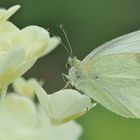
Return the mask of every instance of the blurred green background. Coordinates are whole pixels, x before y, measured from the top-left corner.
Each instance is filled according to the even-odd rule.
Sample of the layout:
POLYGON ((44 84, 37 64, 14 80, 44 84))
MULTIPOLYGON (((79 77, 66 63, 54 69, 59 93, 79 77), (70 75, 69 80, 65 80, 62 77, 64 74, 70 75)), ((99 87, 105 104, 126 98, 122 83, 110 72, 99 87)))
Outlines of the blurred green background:
MULTIPOLYGON (((7 8, 15 4, 19 4, 22 6, 15 16, 10 19, 21 28, 33 24, 42 26, 47 29, 50 28, 53 32, 55 34, 63 38, 65 44, 65 41, 62 32, 59 27, 60 24, 63 24, 68 35, 72 46, 74 54, 81 60, 92 50, 96 47, 103 43, 116 37, 127 33, 133 31, 140 29, 140 0, 79 0, 0 0, 0 6, 7 8)), ((140 140, 140 120, 126 119, 116 115, 105 109, 99 105, 78 120, 84 127, 84 133, 81 139, 82 140, 140 140)), ((61 73, 67 73, 65 66, 68 56, 63 47, 59 46, 58 48, 47 56, 39 60, 32 69, 28 71, 25 77, 36 77, 39 79, 45 79, 45 84, 44 88, 50 93, 56 91, 64 86, 64 83, 61 76, 61 73)))

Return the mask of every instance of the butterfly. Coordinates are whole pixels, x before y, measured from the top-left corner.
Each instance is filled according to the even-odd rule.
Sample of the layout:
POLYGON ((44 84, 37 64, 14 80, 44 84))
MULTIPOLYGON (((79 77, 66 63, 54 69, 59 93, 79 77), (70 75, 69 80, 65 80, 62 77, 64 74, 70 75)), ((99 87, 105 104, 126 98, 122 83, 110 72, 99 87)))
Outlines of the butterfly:
POLYGON ((67 83, 77 90, 93 99, 104 107, 113 112, 124 117, 131 118, 140 118, 140 31, 135 31, 112 40, 102 45, 95 49, 90 53, 81 61, 74 57, 69 57, 68 62, 69 70, 66 76, 69 82, 67 83))

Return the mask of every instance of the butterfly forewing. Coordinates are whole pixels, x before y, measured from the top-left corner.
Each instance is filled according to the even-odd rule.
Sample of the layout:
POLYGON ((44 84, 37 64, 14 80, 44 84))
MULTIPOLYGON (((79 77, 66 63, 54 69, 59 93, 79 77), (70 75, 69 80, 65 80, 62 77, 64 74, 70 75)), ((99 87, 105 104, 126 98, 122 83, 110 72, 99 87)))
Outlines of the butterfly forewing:
POLYGON ((86 56, 82 62, 82 66, 83 65, 92 59, 98 56, 109 55, 109 54, 124 53, 132 53, 139 52, 140 54, 140 32, 139 30, 134 32, 133 32, 122 36, 114 39, 105 43, 99 47, 93 50, 90 54, 86 56))
POLYGON ((85 63, 84 67, 82 67, 83 71, 87 78, 85 80, 85 85, 80 87, 82 90, 92 98, 105 107, 114 112, 122 116, 134 118, 140 118, 140 54, 138 53, 123 53, 119 54, 115 54, 105 55, 101 57, 97 57, 93 59, 91 59, 85 63))

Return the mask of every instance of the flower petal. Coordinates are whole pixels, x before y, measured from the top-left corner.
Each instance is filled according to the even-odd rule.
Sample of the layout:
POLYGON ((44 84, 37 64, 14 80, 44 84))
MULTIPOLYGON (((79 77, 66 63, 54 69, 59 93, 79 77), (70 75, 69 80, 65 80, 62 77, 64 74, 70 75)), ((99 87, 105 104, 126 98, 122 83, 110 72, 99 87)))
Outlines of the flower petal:
POLYGON ((69 122, 60 126, 56 127, 51 127, 47 129, 47 135, 48 133, 47 139, 52 140, 59 140, 57 139, 62 140, 79 140, 80 135, 81 137, 82 132, 82 128, 79 124, 74 121, 70 121, 72 122, 69 122))
POLYGON ((25 97, 20 96, 13 94, 9 94, 7 97, 6 106, 6 110, 11 117, 13 116, 18 122, 19 125, 22 126, 34 127, 36 124, 37 114, 35 106, 33 102, 29 99, 25 97))
POLYGON ((51 95, 49 95, 45 92, 43 88, 41 88, 36 82, 35 85, 35 91, 39 100, 41 105, 45 112, 48 116, 52 123, 53 124, 59 124, 67 122, 73 119, 75 119, 87 112, 88 110, 94 106, 96 105, 94 104, 92 104, 90 99, 88 96, 82 95, 77 91, 76 90, 68 89, 61 90, 51 95))
POLYGON ((7 86, 12 82, 23 74, 30 68, 31 68, 36 61, 36 58, 34 58, 27 60, 25 59, 25 55, 24 50, 20 49, 22 48, 17 48, 12 51, 2 55, 0 55, 1 59, 0 64, 1 68, 0 66, 0 82, 1 88, 7 86))
POLYGON ((20 31, 15 25, 10 22, 6 21, 5 22, 1 22, 0 25, 0 39, 5 41, 10 44, 11 49, 13 47, 11 43, 11 41, 15 34, 20 31))
POLYGON ((13 45, 16 46, 22 46, 26 53, 27 58, 35 57, 39 57, 42 56, 42 55, 48 46, 49 40, 49 35, 48 31, 47 31, 41 27, 37 26, 29 26, 23 29, 15 35, 15 36, 12 41, 13 45))
POLYGON ((46 49, 42 55, 43 56, 49 53, 53 50, 60 44, 61 40, 59 37, 51 37, 49 41, 48 49, 47 47, 46 49))
POLYGON ((29 80, 26 80, 22 77, 21 77, 17 79, 13 82, 13 87, 15 92, 20 95, 28 97, 32 99, 34 98, 35 94, 33 83, 38 81, 34 78, 30 78, 29 80))
POLYGON ((17 5, 13 6, 10 8, 6 10, 4 9, 0 9, 0 21, 2 21, 6 20, 12 16, 20 7, 20 5, 17 5))

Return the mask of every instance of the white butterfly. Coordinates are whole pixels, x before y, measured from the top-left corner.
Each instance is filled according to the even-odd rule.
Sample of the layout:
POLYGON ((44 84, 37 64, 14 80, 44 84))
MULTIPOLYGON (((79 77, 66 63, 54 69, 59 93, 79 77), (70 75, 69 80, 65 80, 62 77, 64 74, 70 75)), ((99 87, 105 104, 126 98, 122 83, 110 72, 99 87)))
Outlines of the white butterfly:
POLYGON ((125 117, 136 118, 140 118, 140 31, 136 31, 112 40, 102 45, 94 50, 81 61, 77 60, 77 57, 69 58, 68 63, 71 67, 69 70, 67 78, 69 79, 69 83, 73 86, 78 90, 87 95, 108 109, 120 115, 125 117))

